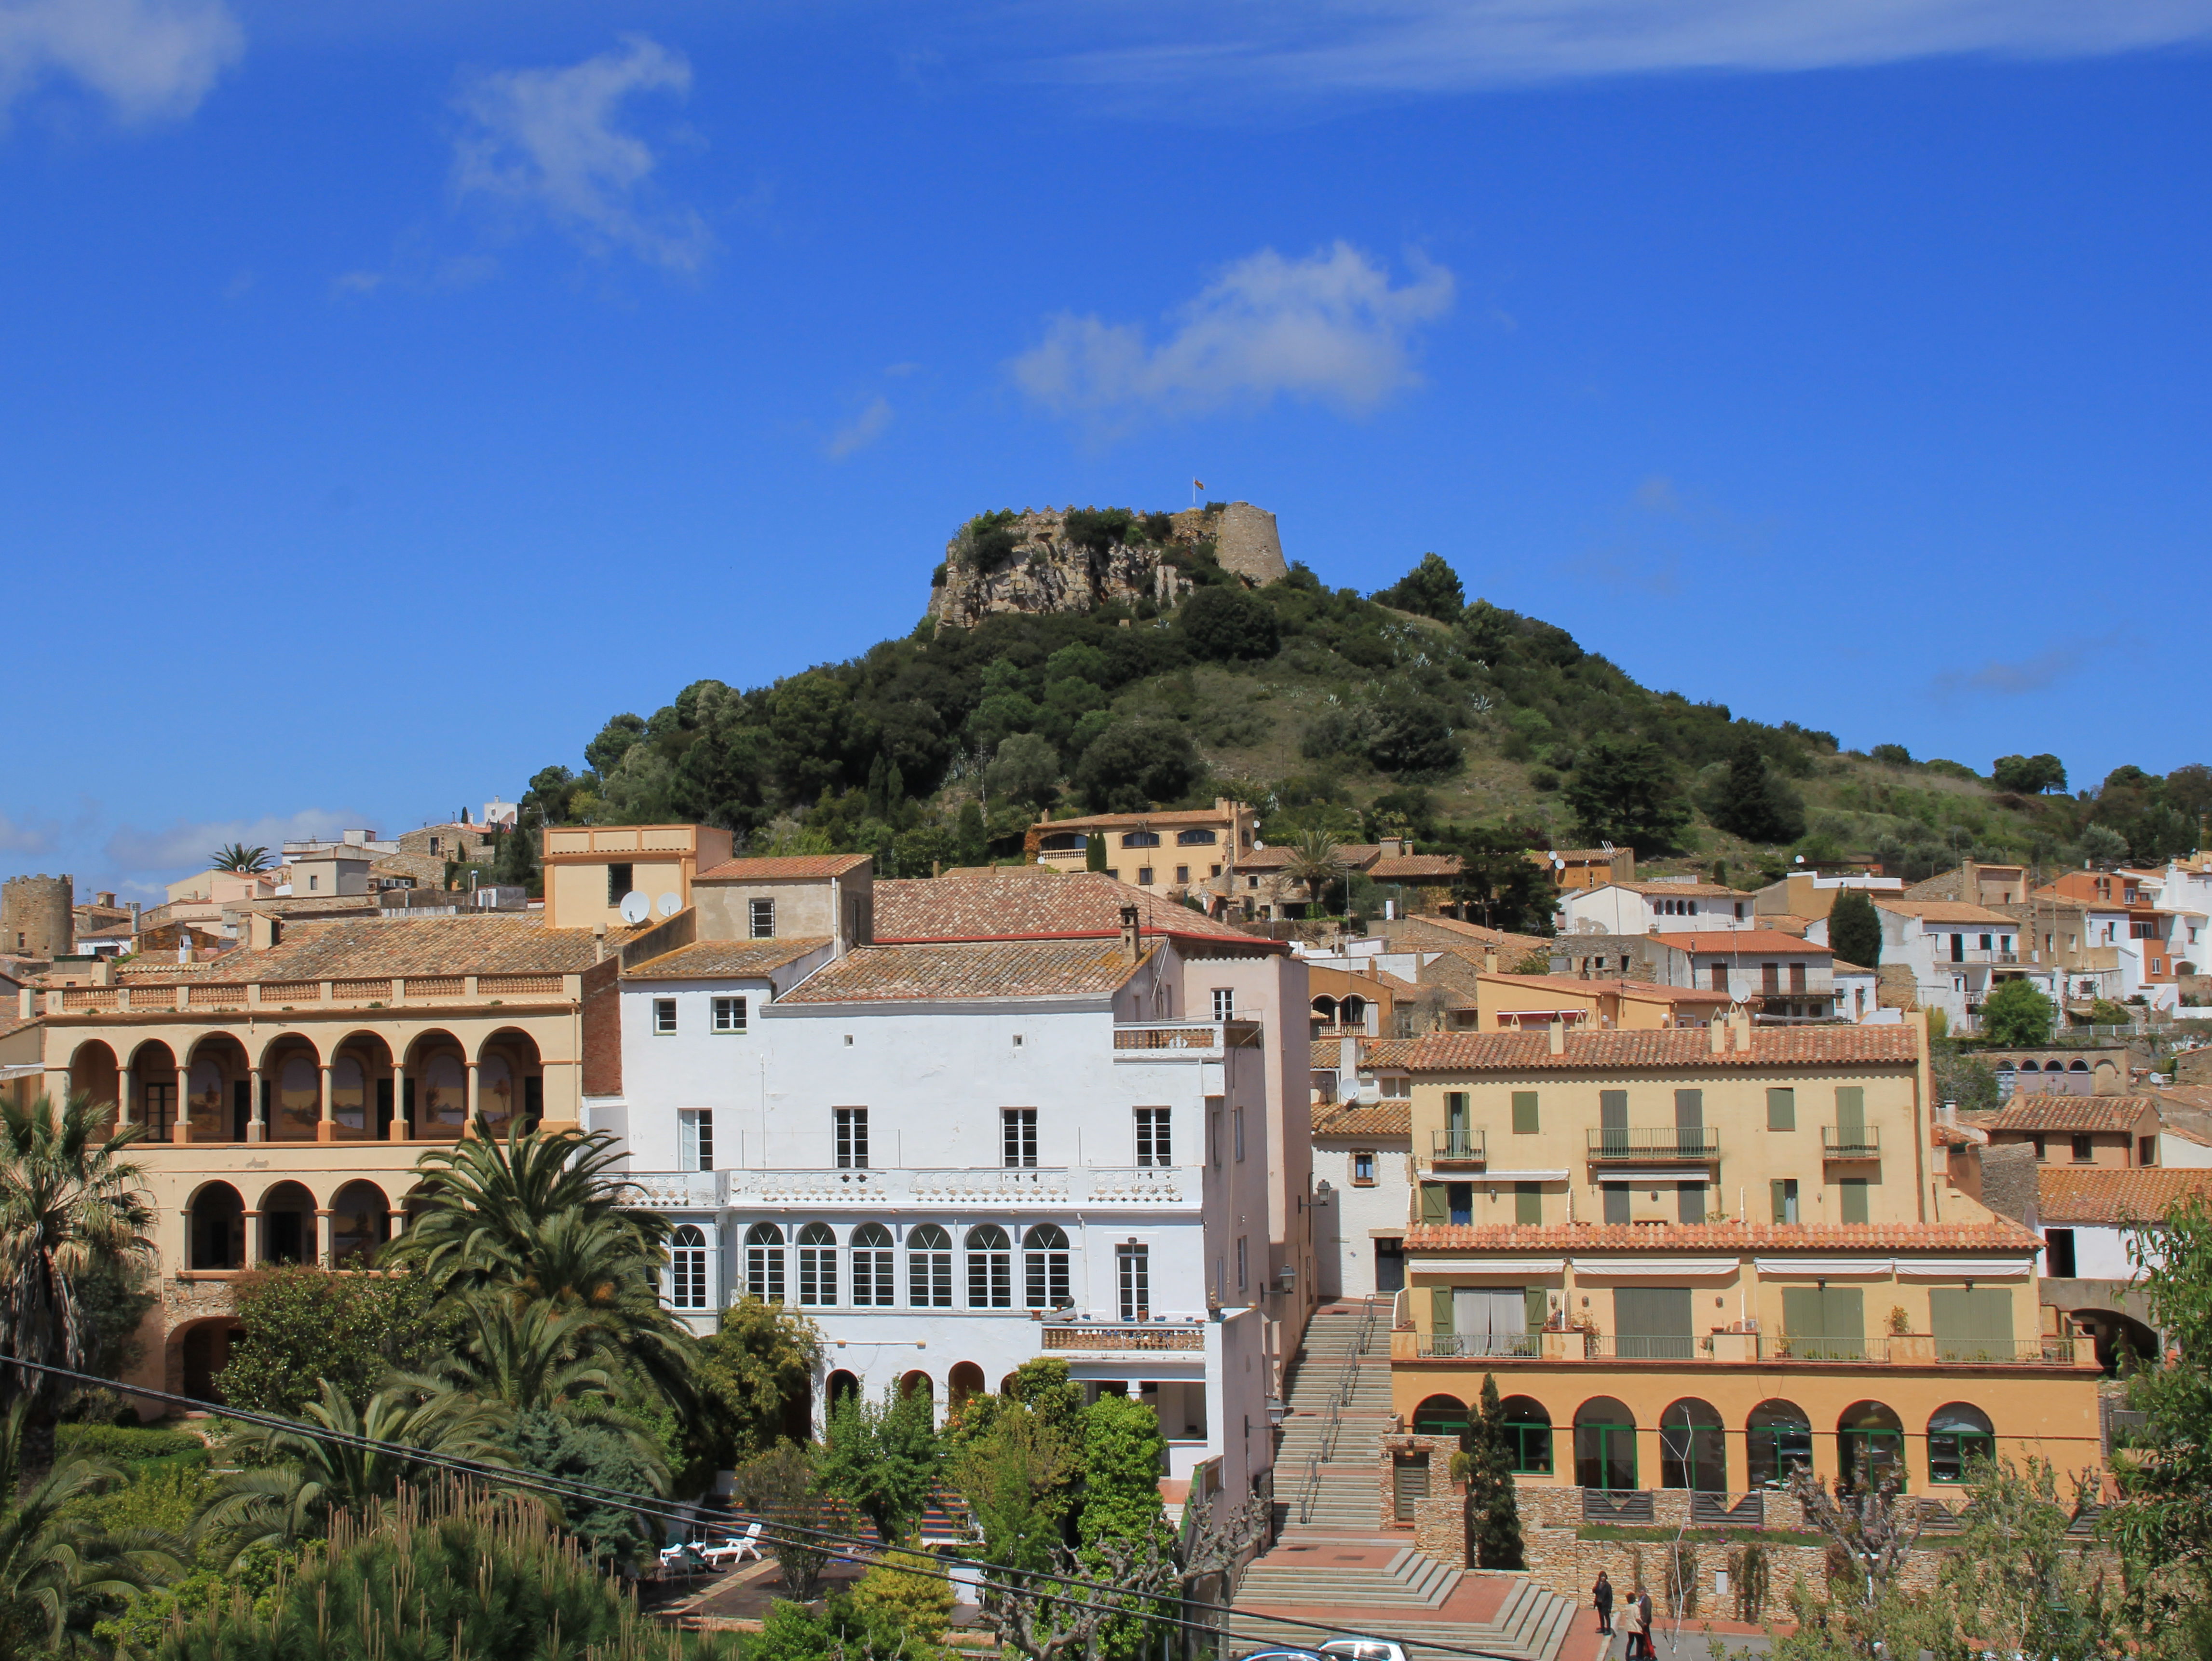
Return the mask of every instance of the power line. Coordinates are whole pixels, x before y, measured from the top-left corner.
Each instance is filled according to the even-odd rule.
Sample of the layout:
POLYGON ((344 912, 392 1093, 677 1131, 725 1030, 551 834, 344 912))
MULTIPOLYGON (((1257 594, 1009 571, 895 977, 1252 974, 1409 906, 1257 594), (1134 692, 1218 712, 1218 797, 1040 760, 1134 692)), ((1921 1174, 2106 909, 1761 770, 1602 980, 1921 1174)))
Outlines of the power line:
MULTIPOLYGON (((219 1416, 335 1445, 374 1452, 505 1488, 611 1503, 640 1515, 689 1527, 701 1521, 695 1506, 678 1506, 658 1497, 522 1470, 360 1435, 257 1410, 223 1407, 219 1416)), ((760 1540, 820 1550, 829 1560, 863 1564, 898 1546, 848 1533, 779 1522, 758 1514, 733 1510, 729 1515, 740 1522, 760 1524, 760 1540)), ((1349 1628, 1224 1605, 1208 1605, 1223 1617, 1222 1626, 1134 1608, 1125 1612, 1128 1617, 1212 1637, 1228 1636, 1227 1624, 1237 1618, 1343 1638, 1371 1637, 1349 1628)), ((981 1560, 939 1553, 913 1554, 951 1566, 944 1570, 900 1566, 900 1571, 957 1584, 951 1567, 971 1569, 982 1577, 1050 1582, 1092 1592, 1121 1593, 1127 1589, 1052 1571, 1012 1569, 981 1560)), ((211 1404, 191 1396, 102 1378, 69 1368, 15 1358, 0 1358, 0 1367, 22 1368, 87 1386, 107 1389, 193 1411, 208 1412, 211 1404)), ((1519 1657, 1425 1640, 1419 1648, 1480 1661, 1524 1661, 1519 1657)), ((1019 1594, 1042 1603, 1088 1609, 1093 1601, 1023 1589, 1019 1594)), ((1190 1598, 1164 1591, 1146 1600, 1190 1605, 1190 1598)))

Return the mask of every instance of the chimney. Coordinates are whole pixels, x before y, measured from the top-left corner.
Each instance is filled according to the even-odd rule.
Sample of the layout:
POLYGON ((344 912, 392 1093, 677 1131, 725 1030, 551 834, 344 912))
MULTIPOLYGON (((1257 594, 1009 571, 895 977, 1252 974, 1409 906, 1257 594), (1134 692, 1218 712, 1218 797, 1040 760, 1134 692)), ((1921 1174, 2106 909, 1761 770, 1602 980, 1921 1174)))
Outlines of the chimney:
POLYGON ((1723 1053, 1725 1049, 1723 1019, 1717 1014, 1709 1024, 1710 1044, 1711 1054, 1717 1055, 1723 1053))
POLYGON ((1486 949, 1483 959, 1483 969, 1485 973, 1494 974, 1498 972, 1499 958, 1495 949, 1486 949))
POLYGON ((275 916, 257 911, 249 916, 249 949, 257 952, 272 949, 281 941, 282 928, 281 920, 275 916))
POLYGON ((1957 1108, 1955 1101, 1946 1100, 1940 1106, 1940 1120, 1944 1125, 1955 1128, 1956 1124, 1957 1108))
POLYGON ((112 891, 95 891, 94 897, 94 904, 100 908, 111 910, 115 908, 115 894, 112 891))
POLYGON ((1133 964, 1139 958, 1139 911, 1137 906, 1129 904, 1120 908, 1121 945, 1123 962, 1133 964))
POLYGON ((594 943, 595 964, 604 961, 606 954, 607 924, 602 920, 593 923, 592 931, 594 943))
POLYGON ((1547 1044, 1548 1053, 1554 1056, 1565 1055, 1565 1024, 1562 1019, 1555 1015, 1549 1024, 1547 1029, 1547 1044))
POLYGON ((1358 1094, 1358 1040, 1349 1033, 1340 1036, 1339 1047, 1337 1096, 1340 1102, 1353 1101, 1358 1094))
POLYGON ((1748 1052, 1752 1047, 1752 1022, 1747 1008, 1739 1006, 1731 1017, 1731 1025, 1734 1030, 1734 1042, 1732 1048, 1740 1052, 1748 1052))

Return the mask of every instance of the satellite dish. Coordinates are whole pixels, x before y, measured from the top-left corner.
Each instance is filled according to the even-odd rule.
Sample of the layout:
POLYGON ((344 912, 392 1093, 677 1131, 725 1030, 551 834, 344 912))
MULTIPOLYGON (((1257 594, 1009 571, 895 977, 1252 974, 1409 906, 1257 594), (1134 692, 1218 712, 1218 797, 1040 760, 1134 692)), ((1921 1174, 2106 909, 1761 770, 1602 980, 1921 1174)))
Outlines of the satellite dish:
POLYGON ((649 915, 650 903, 647 896, 641 891, 631 891, 623 897, 619 908, 621 916, 625 923, 634 925, 644 922, 649 915))
POLYGON ((681 908, 681 902, 678 895, 673 892, 665 892, 659 896, 656 903, 656 909, 659 915, 665 917, 675 916, 681 908))

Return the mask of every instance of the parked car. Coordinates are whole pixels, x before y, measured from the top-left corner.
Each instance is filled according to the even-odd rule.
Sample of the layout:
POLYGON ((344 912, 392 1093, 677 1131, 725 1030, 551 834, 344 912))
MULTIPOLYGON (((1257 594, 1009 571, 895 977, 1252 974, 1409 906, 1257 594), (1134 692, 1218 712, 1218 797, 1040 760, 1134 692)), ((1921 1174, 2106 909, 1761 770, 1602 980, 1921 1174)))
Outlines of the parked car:
POLYGON ((1353 1637, 1330 1640, 1319 1646, 1322 1654, 1345 1661, 1408 1661, 1407 1652, 1403 1646, 1395 1641, 1367 1637, 1353 1637))

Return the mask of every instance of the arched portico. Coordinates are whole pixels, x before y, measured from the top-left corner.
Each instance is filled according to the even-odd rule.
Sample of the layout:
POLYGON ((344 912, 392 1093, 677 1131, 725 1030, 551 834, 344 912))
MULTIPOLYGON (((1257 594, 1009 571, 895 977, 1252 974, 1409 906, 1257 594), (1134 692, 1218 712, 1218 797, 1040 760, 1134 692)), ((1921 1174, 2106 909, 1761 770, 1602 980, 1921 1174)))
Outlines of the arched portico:
POLYGON ((544 1113, 543 1062, 538 1043, 528 1032, 512 1027, 497 1030, 483 1040, 473 1058, 475 1100, 493 1134, 503 1135, 519 1116, 520 1129, 526 1129, 538 1124, 544 1113))
POLYGON ((104 1104, 112 1108, 122 1100, 121 1068, 112 1047, 96 1038, 79 1044, 71 1056, 68 1068, 70 1092, 85 1094, 96 1105, 104 1104))
POLYGON ((121 1093, 125 1121, 146 1124, 145 1140, 163 1143, 173 1140, 179 1107, 185 1093, 187 1078, 178 1060, 176 1051, 166 1042, 153 1038, 134 1046, 125 1062, 121 1093))
POLYGON ((213 1181, 198 1189, 188 1203, 186 1217, 186 1265, 193 1270, 236 1270, 246 1266, 246 1207, 238 1189, 228 1182, 213 1181))

